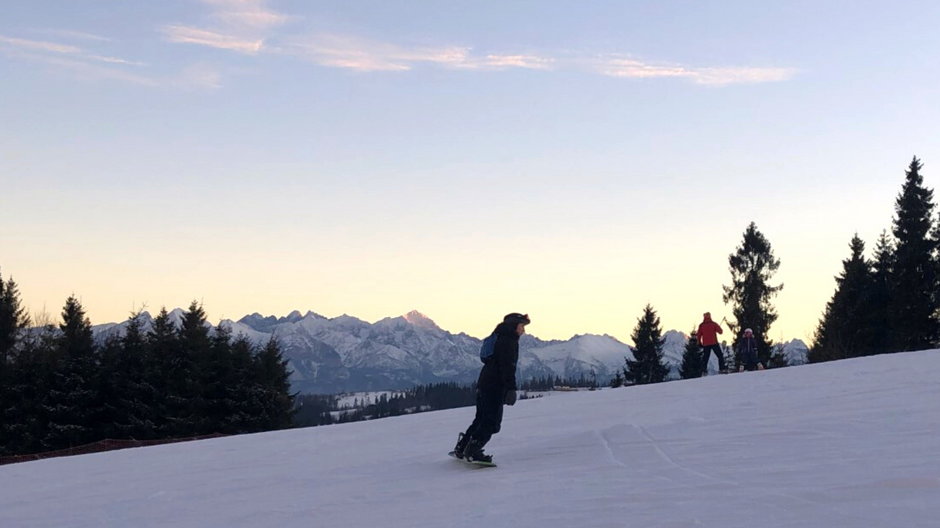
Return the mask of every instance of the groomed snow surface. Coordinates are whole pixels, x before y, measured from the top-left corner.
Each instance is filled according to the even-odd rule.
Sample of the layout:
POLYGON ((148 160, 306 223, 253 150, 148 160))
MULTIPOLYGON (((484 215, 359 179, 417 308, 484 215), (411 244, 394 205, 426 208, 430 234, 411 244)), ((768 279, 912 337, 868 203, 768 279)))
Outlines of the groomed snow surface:
POLYGON ((473 417, 472 407, 373 421, 225 438, 0 466, 0 525, 4 527, 395 527, 723 527, 940 527, 940 351, 924 351, 638 387, 576 393, 525 401, 506 409, 503 431, 487 446, 500 467, 477 470, 445 455, 473 417))

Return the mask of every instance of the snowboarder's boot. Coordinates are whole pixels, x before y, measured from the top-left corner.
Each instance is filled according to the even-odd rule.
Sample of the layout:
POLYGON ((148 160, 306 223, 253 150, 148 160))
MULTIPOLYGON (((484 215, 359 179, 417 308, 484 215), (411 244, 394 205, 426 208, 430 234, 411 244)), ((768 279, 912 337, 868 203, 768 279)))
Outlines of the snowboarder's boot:
POLYGON ((470 438, 465 447, 462 454, 464 459, 469 462, 475 462, 492 463, 492 456, 488 455, 483 452, 483 444, 477 440, 470 438))
POLYGON ((459 433, 457 442, 453 451, 455 457, 462 460, 464 456, 463 453, 469 441, 469 437, 468 437, 463 433, 459 433))

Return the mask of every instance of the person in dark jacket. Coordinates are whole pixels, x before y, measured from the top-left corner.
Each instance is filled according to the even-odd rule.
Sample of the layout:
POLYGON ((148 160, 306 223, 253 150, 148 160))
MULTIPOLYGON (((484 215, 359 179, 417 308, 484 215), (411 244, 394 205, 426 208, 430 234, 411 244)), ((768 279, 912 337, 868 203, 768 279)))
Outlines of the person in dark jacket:
POLYGON ((483 448, 493 435, 500 431, 504 405, 514 405, 516 401, 516 368, 518 359, 519 339, 525 332, 525 326, 529 324, 530 320, 527 314, 509 313, 493 331, 496 338, 493 354, 485 360, 478 379, 477 385, 475 418, 465 432, 460 434, 454 449, 455 456, 471 461, 492 462, 492 457, 483 452, 483 448))
POLYGON ((717 335, 723 333, 721 326, 712 320, 709 312, 703 313, 703 322, 699 325, 697 333, 699 342, 703 349, 702 366, 702 374, 707 375, 708 364, 711 353, 714 352, 718 359, 720 371, 725 372, 724 360, 721 348, 718 342, 717 335))
POLYGON ((738 344, 738 350, 739 372, 745 370, 751 371, 756 370, 763 370, 764 366, 759 362, 757 352, 757 343, 752 330, 749 328, 744 330, 744 334, 738 344))

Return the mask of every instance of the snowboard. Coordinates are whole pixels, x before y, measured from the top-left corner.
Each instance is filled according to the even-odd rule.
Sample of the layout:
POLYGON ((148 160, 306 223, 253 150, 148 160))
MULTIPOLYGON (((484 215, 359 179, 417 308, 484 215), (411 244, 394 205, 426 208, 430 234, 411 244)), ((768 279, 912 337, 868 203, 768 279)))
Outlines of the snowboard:
POLYGON ((468 461, 464 459, 457 457, 454 451, 450 451, 447 455, 465 464, 481 468, 490 467, 498 467, 495 463, 491 462, 477 461, 468 461))

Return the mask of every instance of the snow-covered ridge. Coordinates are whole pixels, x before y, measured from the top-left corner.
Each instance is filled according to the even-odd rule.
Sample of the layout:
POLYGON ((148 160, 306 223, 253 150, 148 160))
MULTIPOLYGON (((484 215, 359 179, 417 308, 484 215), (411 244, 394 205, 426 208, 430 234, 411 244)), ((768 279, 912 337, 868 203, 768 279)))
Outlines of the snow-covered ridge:
POLYGON ((473 407, 362 422, 229 437, 0 466, 0 482, 9 483, 0 494, 0 527, 117 527, 162 526, 249 528, 368 527, 399 528, 684 527, 759 528, 819 527, 834 528, 931 528, 938 525, 940 482, 940 399, 936 398, 940 350, 869 357, 799 367, 525 400, 506 408, 502 431, 486 446, 500 467, 474 470, 445 455, 473 417, 473 407))
MULTIPOLYGON (((475 380, 480 368, 479 354, 480 340, 462 333, 454 334, 442 329, 428 317, 417 311, 371 323, 349 315, 328 318, 311 311, 304 313, 296 310, 283 317, 253 313, 235 321, 227 319, 218 323, 231 328, 233 335, 243 335, 262 345, 274 336, 279 340, 292 372, 293 389, 309 393, 327 393, 403 389, 418 384, 452 381, 465 383, 475 380)), ((632 354, 628 345, 610 335, 575 335, 567 340, 545 341, 530 335, 524 335, 520 342, 519 381, 535 377, 550 377, 595 379, 604 385, 632 354)), ((664 356, 671 369, 671 377, 677 377, 687 336, 677 330, 664 333, 664 356)), ((97 325, 94 332, 100 337, 123 332, 126 323, 97 325)), ((178 324, 184 312, 178 308, 169 313, 171 320, 178 324)), ((145 330, 152 324, 152 316, 144 311, 142 320, 145 330)), ((799 346, 791 343, 794 358, 799 356, 799 346)))

